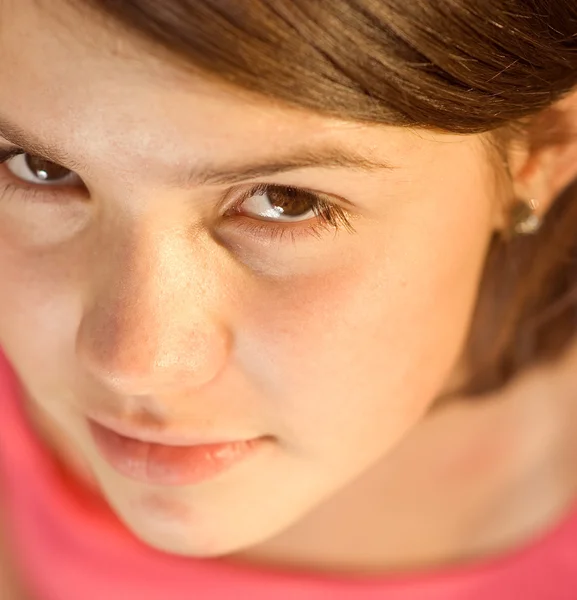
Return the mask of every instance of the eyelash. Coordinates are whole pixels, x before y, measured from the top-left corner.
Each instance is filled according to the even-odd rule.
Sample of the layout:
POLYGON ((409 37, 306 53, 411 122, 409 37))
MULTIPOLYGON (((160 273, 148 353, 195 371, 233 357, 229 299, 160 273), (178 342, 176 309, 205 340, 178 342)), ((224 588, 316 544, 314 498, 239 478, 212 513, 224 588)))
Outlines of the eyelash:
POLYGON ((245 221, 252 221, 249 225, 237 225, 248 231, 250 235, 259 236, 266 235, 272 240, 281 241, 288 235, 294 243, 301 235, 319 238, 324 231, 332 229, 336 232, 343 228, 353 234, 354 229, 351 223, 351 215, 345 209, 327 200, 317 193, 305 189, 284 185, 264 183, 260 183, 251 187, 243 193, 229 212, 241 217, 245 221), (305 221, 295 222, 277 222, 270 220, 260 220, 249 215, 244 215, 240 210, 244 202, 254 195, 264 194, 273 190, 292 194, 297 193, 306 195, 311 201, 310 211, 312 210, 316 218, 305 221))
MULTIPOLYGON (((351 214, 340 206, 328 201, 317 193, 301 188, 277 184, 259 183, 246 190, 227 213, 239 217, 234 226, 247 232, 252 236, 261 238, 265 236, 272 241, 283 241, 288 234, 293 242, 302 236, 310 236, 320 238, 323 232, 331 229, 337 231, 344 228, 350 233, 355 232, 351 222, 351 214), (242 213, 241 208, 244 202, 254 195, 265 194, 273 190, 293 194, 298 193, 306 195, 311 201, 310 209, 315 215, 314 219, 292 223, 288 222, 276 222, 272 220, 261 220, 242 213), (237 223, 240 219, 244 224, 237 223)), ((37 186, 24 184, 10 184, 5 188, 5 192, 24 192, 33 196, 40 194, 59 195, 61 190, 58 186, 37 186)), ((26 153, 22 150, 16 149, 10 151, 0 151, 0 166, 15 157, 26 153)))

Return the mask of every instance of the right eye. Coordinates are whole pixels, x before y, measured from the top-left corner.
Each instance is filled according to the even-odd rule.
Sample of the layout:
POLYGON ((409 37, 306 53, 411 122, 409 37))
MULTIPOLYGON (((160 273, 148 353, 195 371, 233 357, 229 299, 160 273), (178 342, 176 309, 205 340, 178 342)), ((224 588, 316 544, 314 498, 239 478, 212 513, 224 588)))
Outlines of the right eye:
POLYGON ((59 185, 78 185, 82 183, 80 177, 72 171, 57 164, 40 157, 26 153, 22 153, 6 161, 6 168, 17 178, 28 183, 42 186, 59 185))

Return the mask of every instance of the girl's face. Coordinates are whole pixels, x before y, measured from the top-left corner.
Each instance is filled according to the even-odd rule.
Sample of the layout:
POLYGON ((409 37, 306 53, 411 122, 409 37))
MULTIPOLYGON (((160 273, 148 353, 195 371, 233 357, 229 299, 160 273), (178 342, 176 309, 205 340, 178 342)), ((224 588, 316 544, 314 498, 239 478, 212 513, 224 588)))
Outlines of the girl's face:
POLYGON ((331 119, 272 103, 179 70, 118 31, 106 31, 62 3, 2 2, 0 48, 0 152, 27 151, 0 166, 0 343, 25 385, 29 400, 90 469, 110 504, 135 534, 158 548, 201 557, 229 553, 275 535, 377 464, 421 417, 451 375, 462 350, 492 229, 496 222, 494 179, 482 137, 433 134, 331 119), (89 426, 89 417, 140 439, 188 445, 198 442, 266 438, 248 457, 213 477, 192 483, 180 479, 183 468, 160 456, 123 466, 142 470, 136 480, 121 473, 102 455, 89 426))

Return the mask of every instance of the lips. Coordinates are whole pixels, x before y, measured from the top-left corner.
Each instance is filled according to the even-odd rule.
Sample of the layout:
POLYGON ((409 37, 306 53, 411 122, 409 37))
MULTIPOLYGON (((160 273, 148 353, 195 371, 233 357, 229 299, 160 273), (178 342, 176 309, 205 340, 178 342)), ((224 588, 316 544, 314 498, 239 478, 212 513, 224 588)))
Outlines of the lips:
POLYGON ((148 484, 160 486, 179 486, 196 485, 215 477, 252 455, 265 442, 264 438, 210 443, 192 443, 182 440, 159 443, 160 436, 153 442, 127 436, 89 419, 89 431, 102 458, 116 471, 127 478, 148 484))

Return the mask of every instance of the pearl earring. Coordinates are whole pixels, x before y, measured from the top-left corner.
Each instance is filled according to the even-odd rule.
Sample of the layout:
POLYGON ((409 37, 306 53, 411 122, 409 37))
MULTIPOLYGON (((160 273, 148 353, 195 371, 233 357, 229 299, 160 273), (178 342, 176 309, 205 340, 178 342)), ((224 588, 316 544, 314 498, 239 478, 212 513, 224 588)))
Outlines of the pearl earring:
POLYGON ((513 232, 518 235, 531 235, 536 233, 540 228, 543 220, 538 216, 537 212, 538 203, 534 198, 527 201, 520 201, 513 206, 511 215, 513 232))

